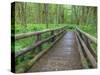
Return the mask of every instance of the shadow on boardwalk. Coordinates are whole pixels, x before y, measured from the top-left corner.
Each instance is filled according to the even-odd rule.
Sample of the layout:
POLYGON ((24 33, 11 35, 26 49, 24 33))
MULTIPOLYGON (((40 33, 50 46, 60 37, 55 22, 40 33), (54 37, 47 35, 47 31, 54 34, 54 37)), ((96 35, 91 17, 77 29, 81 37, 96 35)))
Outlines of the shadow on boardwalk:
POLYGON ((78 50, 76 41, 74 32, 70 32, 70 31, 66 33, 63 38, 56 43, 54 47, 41 57, 32 67, 28 72, 36 72, 51 71, 55 71, 68 70, 81 69, 82 67, 80 58, 78 50))

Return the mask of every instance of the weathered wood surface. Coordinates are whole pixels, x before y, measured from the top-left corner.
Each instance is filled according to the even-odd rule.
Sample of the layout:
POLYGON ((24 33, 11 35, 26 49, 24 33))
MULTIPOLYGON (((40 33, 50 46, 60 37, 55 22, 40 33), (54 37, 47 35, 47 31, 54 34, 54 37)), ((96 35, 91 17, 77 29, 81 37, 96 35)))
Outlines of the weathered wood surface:
MULTIPOLYGON (((85 57, 79 40, 77 34, 76 34, 76 41, 77 41, 77 44, 78 46, 77 46, 79 51, 80 57, 81 59, 82 66, 83 68, 88 69, 89 67, 86 58, 85 57)), ((76 33, 76 32, 75 32, 76 33)))
POLYGON ((97 63, 95 59, 88 48, 87 47, 86 45, 80 36, 78 32, 77 35, 82 45, 87 56, 92 65, 92 67, 96 68, 97 67, 97 63))
POLYGON ((38 41, 35 45, 27 47, 22 49, 18 52, 16 52, 15 57, 16 58, 32 50, 36 48, 36 47, 40 47, 38 46, 48 41, 54 37, 59 35, 60 34, 64 32, 64 30, 56 34, 49 37, 48 38, 41 41, 38 41))
POLYGON ((75 40, 75 36, 74 32, 67 32, 64 37, 60 40, 59 41, 58 43, 53 46, 54 47, 50 49, 52 50, 50 50, 39 59, 32 67, 28 72, 35 72, 48 71, 52 71, 67 70, 78 69, 82 69, 82 66, 79 53, 77 47, 76 41, 75 40))
POLYGON ((15 36, 15 40, 18 40, 29 37, 36 35, 45 33, 58 30, 65 28, 67 26, 64 26, 59 28, 53 29, 47 29, 42 31, 32 32, 24 33, 13 35, 11 36, 15 36))

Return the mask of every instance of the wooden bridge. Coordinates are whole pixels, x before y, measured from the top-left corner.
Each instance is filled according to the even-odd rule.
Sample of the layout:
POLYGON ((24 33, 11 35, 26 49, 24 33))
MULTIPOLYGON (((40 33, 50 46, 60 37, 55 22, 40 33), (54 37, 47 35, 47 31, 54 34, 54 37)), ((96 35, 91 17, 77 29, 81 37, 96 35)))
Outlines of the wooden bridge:
POLYGON ((91 45, 92 44, 97 45, 97 39, 92 36, 76 27, 74 31, 66 31, 66 26, 63 27, 55 29, 36 32, 25 33, 21 34, 15 35, 15 41, 25 38, 33 36, 36 36, 37 38, 35 42, 30 46, 23 49, 18 52, 15 53, 15 60, 14 62, 18 61, 21 58, 23 58, 25 62, 25 57, 29 55, 31 55, 31 58, 25 63, 24 64, 22 63, 17 64, 16 69, 15 67, 15 71, 16 73, 25 72, 32 72, 55 71, 68 70, 81 69, 96 68, 97 66, 97 55, 94 49, 91 45), (48 38, 42 39, 41 36, 45 33, 49 33, 49 34, 48 38), (42 48, 43 44, 49 44, 49 47, 46 49, 44 49, 42 48), (34 57, 32 57, 32 53, 37 53, 34 57), (36 51, 39 50, 38 54, 36 51))

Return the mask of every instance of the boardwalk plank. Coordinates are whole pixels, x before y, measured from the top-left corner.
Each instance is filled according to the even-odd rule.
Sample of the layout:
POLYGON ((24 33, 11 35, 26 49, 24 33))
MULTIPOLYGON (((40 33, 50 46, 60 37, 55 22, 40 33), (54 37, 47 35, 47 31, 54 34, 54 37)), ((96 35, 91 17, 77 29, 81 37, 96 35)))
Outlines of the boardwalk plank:
POLYGON ((75 36, 74 32, 69 32, 71 31, 67 32, 61 40, 60 39, 56 45, 55 43, 55 46, 40 58, 32 67, 28 72, 38 72, 49 71, 53 71, 68 70, 81 69, 82 67, 82 66, 78 50, 77 45, 75 40, 75 36))

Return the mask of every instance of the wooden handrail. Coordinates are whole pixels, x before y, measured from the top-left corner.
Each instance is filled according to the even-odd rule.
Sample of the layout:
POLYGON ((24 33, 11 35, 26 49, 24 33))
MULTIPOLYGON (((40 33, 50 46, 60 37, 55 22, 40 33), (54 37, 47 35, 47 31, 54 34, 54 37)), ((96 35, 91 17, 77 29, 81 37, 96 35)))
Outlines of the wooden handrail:
MULTIPOLYGON (((12 37, 15 37, 15 41, 23 39, 28 37, 35 36, 37 37, 34 43, 33 45, 32 43, 32 45, 22 49, 15 53, 15 60, 18 61, 16 60, 20 58, 20 57, 24 58, 23 55, 24 57, 26 53, 27 56, 27 53, 32 52, 33 52, 37 49, 41 51, 35 56, 37 57, 34 58, 29 60, 28 63, 31 63, 26 65, 28 65, 27 68, 22 67, 21 69, 16 69, 16 73, 17 71, 18 73, 21 72, 25 71, 24 72, 28 70, 30 67, 31 65, 32 67, 33 62, 35 62, 39 57, 40 59, 40 55, 41 56, 52 47, 53 47, 54 43, 58 42, 56 41, 58 40, 64 35, 66 30, 66 26, 64 26, 59 28, 54 29, 50 29, 42 31, 34 32, 24 33, 18 34, 14 36, 12 34, 12 37), (45 50, 46 49, 42 49, 42 45, 48 42, 51 42, 50 47, 49 47, 45 50), (50 32, 50 34, 47 38, 43 39, 41 37, 43 33, 47 33, 45 32, 50 32)), ((18 63, 17 67, 20 66, 18 63)))
POLYGON ((77 30, 84 35, 94 43, 97 44, 97 39, 89 34, 81 30, 77 27, 76 26, 76 30, 77 30))
POLYGON ((33 49, 34 49, 40 45, 46 42, 52 38, 58 35, 58 34, 63 32, 64 31, 60 32, 57 34, 53 35, 50 37, 44 40, 40 41, 38 41, 35 45, 27 47, 22 49, 18 52, 15 53, 15 58, 20 57, 18 56, 22 55, 27 52, 33 49))
POLYGON ((89 69, 88 64, 85 57, 83 52, 81 46, 78 35, 77 34, 79 33, 75 32, 76 33, 75 36, 76 34, 76 39, 78 47, 78 49, 80 56, 83 69, 84 68, 88 69, 88 67, 89 69))
POLYGON ((55 31, 63 28, 67 26, 62 26, 64 27, 60 27, 55 29, 49 29, 41 31, 33 32, 24 33, 13 35, 11 36, 15 36, 15 40, 17 40, 29 37, 35 35, 41 34, 52 31, 55 31))
POLYGON ((28 47, 22 49, 15 53, 15 58, 16 58, 32 50, 33 49, 34 49, 44 43, 48 41, 61 33, 64 32, 64 28, 67 26, 64 26, 59 28, 48 30, 50 29, 47 30, 35 32, 25 33, 15 35, 15 39, 16 41, 27 37, 33 36, 37 36, 37 38, 35 44, 28 47), (51 32, 55 33, 53 32, 57 30, 62 30, 56 34, 54 34, 52 35, 51 33, 51 36, 43 40, 39 40, 39 36, 44 33, 47 32, 51 32))
MULTIPOLYGON (((89 62, 87 61, 90 65, 91 64, 92 67, 95 68, 97 67, 97 56, 93 49, 93 47, 91 47, 91 43, 89 42, 91 42, 95 45, 97 45, 97 39, 89 34, 83 31, 77 27, 76 28, 76 33, 79 43, 80 41, 80 45, 81 49, 80 47, 80 52, 82 60, 85 60, 82 58, 85 56, 87 60, 88 58, 89 62), (83 51, 84 56, 82 54, 83 51)), ((84 61, 82 61, 83 66, 85 66, 87 68, 86 64, 84 64, 84 61)), ((88 64, 88 66, 89 66, 89 65, 88 64)))
POLYGON ((87 56, 92 65, 92 67, 96 68, 97 66, 97 65, 96 61, 94 57, 91 53, 89 49, 87 47, 85 43, 80 36, 78 32, 77 35, 79 39, 79 40, 81 43, 87 56))
MULTIPOLYGON (((56 40, 55 38, 55 40, 51 45, 50 43, 50 47, 46 49, 45 49, 38 53, 35 57, 28 61, 26 65, 27 65, 27 68, 24 67, 26 66, 24 66, 20 68, 19 69, 17 65, 16 69, 16 73, 18 73, 27 72, 34 63, 45 53, 54 46, 54 44, 65 34, 65 30, 63 33, 58 34, 59 38, 58 36, 56 40)), ((23 64, 22 62, 21 65, 23 64)), ((20 66, 20 65, 19 64, 19 66, 20 66)))

